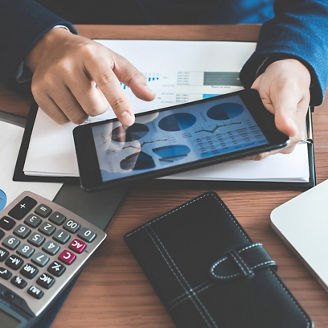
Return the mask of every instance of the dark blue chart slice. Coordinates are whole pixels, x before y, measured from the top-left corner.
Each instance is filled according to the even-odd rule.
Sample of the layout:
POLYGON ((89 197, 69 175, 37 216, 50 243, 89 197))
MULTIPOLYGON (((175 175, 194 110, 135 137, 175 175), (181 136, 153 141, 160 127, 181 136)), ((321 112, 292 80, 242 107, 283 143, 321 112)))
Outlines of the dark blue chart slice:
POLYGON ((143 152, 139 152, 128 156, 120 162, 120 165, 123 170, 139 170, 150 169, 155 167, 155 163, 152 157, 149 155, 143 152))
POLYGON ((193 115, 188 113, 177 113, 165 117, 161 119, 159 123, 159 127, 163 130, 168 131, 177 131, 184 130, 190 127, 195 124, 197 118, 193 115))
POLYGON ((190 151, 189 147, 185 145, 173 145, 169 146, 165 146, 152 149, 157 155, 161 157, 159 160, 164 163, 166 162, 169 163, 173 162, 178 161, 186 157, 190 151))
POLYGON ((208 117, 215 120, 228 120, 236 117, 240 115, 244 110, 243 106, 237 103, 234 103, 230 102, 228 103, 224 103, 216 105, 210 108, 207 112, 208 117))
POLYGON ((136 123, 131 126, 126 129, 125 129, 121 126, 120 126, 116 128, 112 131, 112 140, 119 142, 128 142, 141 139, 143 137, 149 132, 149 130, 147 126, 143 124, 137 123, 136 123))

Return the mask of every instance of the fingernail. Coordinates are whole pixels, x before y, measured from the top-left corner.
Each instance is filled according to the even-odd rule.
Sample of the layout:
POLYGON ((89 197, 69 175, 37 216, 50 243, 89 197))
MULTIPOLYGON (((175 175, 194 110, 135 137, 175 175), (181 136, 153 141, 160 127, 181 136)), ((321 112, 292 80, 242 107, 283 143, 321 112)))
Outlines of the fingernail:
POLYGON ((133 114, 127 111, 125 111, 121 113, 118 118, 122 124, 126 126, 130 126, 135 122, 135 118, 133 114))

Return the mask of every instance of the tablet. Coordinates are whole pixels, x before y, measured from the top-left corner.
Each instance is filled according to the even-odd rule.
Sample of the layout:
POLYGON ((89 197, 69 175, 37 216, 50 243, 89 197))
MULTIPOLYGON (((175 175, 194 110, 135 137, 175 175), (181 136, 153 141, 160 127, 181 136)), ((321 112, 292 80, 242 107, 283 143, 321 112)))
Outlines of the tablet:
POLYGON ((128 128, 123 127, 117 119, 108 120, 76 127, 73 132, 80 174, 81 184, 84 189, 90 190, 115 184, 135 181, 139 179, 153 178, 232 159, 285 147, 288 143, 289 138, 276 129, 273 115, 266 110, 256 90, 244 90, 238 92, 174 106, 136 115, 136 122, 128 128))

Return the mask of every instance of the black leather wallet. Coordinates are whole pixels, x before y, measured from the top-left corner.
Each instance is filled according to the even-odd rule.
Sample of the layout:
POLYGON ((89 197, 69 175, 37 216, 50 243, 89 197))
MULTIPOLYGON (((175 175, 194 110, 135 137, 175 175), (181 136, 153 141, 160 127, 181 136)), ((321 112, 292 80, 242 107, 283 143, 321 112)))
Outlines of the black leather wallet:
POLYGON ((125 235, 125 241, 141 266, 162 301, 178 327, 257 328, 308 328, 313 326, 312 321, 276 274, 276 265, 260 243, 253 243, 249 237, 222 201, 215 193, 209 192, 198 197, 165 214, 150 221, 125 235))

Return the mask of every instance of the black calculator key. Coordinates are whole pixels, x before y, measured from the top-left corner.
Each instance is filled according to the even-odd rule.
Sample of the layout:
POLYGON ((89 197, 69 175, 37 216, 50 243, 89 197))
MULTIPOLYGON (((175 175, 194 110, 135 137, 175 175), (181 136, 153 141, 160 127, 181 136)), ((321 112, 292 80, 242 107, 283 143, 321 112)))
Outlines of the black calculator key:
POLYGON ((6 260, 5 264, 9 267, 15 270, 19 269, 22 265, 25 262, 21 258, 15 255, 10 255, 8 259, 6 260))
POLYGON ((26 263, 20 271, 21 274, 25 277, 29 279, 30 279, 34 278, 39 271, 36 267, 31 264, 26 263))
POLYGON ((26 258, 29 258, 34 252, 35 251, 34 248, 29 245, 25 244, 23 244, 19 246, 17 250, 17 253, 21 255, 26 258))
POLYGON ((9 254, 9 252, 3 248, 0 247, 0 262, 4 261, 8 256, 9 254))
POLYGON ((34 232, 33 232, 29 238, 26 240, 30 243, 35 246, 41 246, 45 240, 45 237, 38 233, 34 232))
POLYGON ((42 249, 46 252, 51 255, 55 255, 60 249, 60 246, 56 243, 51 241, 47 241, 44 245, 42 249))
POLYGON ((56 229, 57 228, 53 225, 47 222, 43 222, 38 229, 39 231, 48 236, 52 235, 56 229))
POLYGON ((36 264, 41 267, 44 267, 49 261, 49 257, 44 254, 40 252, 36 252, 38 253, 35 253, 31 260, 36 264))
POLYGON ((14 229, 13 233, 17 236, 21 238, 25 238, 30 234, 31 230, 27 227, 21 224, 19 225, 14 229))
POLYGON ((42 221, 42 219, 36 215, 32 214, 28 215, 26 219, 24 220, 24 224, 25 223, 29 226, 35 228, 40 225, 40 224, 42 221))
POLYGON ((43 204, 40 204, 35 210, 34 212, 44 218, 48 217, 51 214, 52 210, 51 208, 43 204))
POLYGON ((10 210, 8 214, 12 217, 18 220, 22 219, 37 203, 35 200, 28 196, 26 196, 13 208, 10 210))
POLYGON ((9 230, 14 227, 15 223, 15 219, 14 221, 13 219, 6 216, 5 216, 0 219, 0 227, 6 230, 9 230))
POLYGON ((96 237, 97 236, 96 233, 91 230, 87 228, 83 227, 78 234, 79 237, 88 242, 92 242, 96 237))
POLYGON ((57 225, 61 225, 65 222, 66 218, 64 215, 58 212, 54 212, 49 218, 49 222, 50 221, 56 224, 57 225))
POLYGON ((3 267, 0 267, 0 278, 7 280, 12 276, 12 273, 7 269, 3 267))
POLYGON ((48 289, 54 284, 55 280, 54 278, 46 273, 44 273, 38 278, 37 282, 40 286, 46 288, 44 289, 48 289))
POLYGON ((17 287, 21 289, 23 289, 27 284, 27 282, 20 277, 19 276, 15 276, 11 279, 11 283, 17 287))
POLYGON ((54 276, 59 277, 65 272, 66 268, 64 265, 56 261, 54 261, 49 265, 48 269, 47 269, 49 273, 53 274, 54 276))
POLYGON ((61 229, 59 230, 58 230, 54 233, 53 238, 53 239, 62 244, 65 244, 70 238, 71 237, 70 234, 65 231, 61 229))
POLYGON ((20 243, 20 241, 16 238, 13 236, 10 235, 6 237, 2 243, 4 246, 12 250, 16 249, 20 243))
POLYGON ((37 299, 41 299, 42 298, 44 294, 42 290, 33 285, 33 286, 30 287, 27 292, 32 296, 37 299))
POLYGON ((5 233, 4 231, 0 229, 0 240, 4 237, 5 233))
POLYGON ((75 221, 70 219, 71 220, 69 220, 64 224, 63 228, 68 231, 74 233, 78 231, 80 227, 80 224, 76 222, 75 221))

